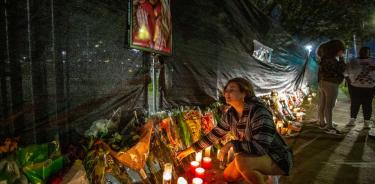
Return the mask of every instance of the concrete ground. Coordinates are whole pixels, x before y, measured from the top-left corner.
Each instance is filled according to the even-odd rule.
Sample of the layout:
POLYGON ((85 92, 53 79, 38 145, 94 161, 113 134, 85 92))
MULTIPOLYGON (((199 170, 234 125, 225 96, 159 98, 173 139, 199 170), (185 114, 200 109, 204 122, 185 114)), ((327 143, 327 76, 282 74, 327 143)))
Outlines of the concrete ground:
POLYGON ((310 121, 316 119, 317 105, 313 104, 306 107, 307 111, 306 120, 304 124, 302 132, 298 136, 290 138, 286 138, 287 143, 292 147, 294 154, 295 164, 290 176, 281 178, 280 183, 285 184, 375 184, 375 139, 368 137, 369 130, 363 130, 363 121, 362 110, 359 112, 355 128, 346 128, 345 125, 349 120, 350 104, 349 98, 342 93, 340 93, 334 110, 333 119, 338 125, 338 129, 345 133, 340 136, 326 134, 310 121))

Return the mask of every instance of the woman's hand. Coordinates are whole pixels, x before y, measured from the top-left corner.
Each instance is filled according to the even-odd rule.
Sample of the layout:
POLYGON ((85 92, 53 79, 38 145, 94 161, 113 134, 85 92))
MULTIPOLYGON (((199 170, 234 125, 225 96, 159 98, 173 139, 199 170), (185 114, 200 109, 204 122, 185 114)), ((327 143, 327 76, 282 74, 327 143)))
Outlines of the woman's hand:
POLYGON ((184 158, 191 154, 191 153, 195 152, 193 148, 191 147, 188 148, 182 151, 177 154, 177 159, 180 161, 184 158))
POLYGON ((223 161, 225 156, 228 152, 231 147, 233 147, 233 143, 231 142, 229 142, 226 144, 220 149, 218 159, 221 161, 223 161))

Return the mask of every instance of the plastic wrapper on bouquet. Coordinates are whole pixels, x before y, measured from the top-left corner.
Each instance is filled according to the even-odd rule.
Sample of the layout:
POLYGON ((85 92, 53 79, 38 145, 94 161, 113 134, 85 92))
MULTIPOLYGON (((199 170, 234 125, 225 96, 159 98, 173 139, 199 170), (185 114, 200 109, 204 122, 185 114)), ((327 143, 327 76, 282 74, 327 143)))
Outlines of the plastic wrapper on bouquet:
POLYGON ((46 183, 50 176, 51 176, 59 171, 63 168, 64 159, 60 153, 60 146, 57 140, 52 142, 38 145, 31 145, 23 148, 19 148, 17 152, 17 156, 18 162, 22 168, 22 170, 25 174, 30 182, 35 184, 39 184, 46 183))

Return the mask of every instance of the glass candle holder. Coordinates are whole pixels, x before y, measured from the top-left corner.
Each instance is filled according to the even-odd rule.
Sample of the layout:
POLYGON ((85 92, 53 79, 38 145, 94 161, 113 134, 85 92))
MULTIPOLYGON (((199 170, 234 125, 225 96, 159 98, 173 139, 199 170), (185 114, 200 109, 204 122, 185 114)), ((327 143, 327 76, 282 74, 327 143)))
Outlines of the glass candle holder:
POLYGON ((212 159, 209 157, 204 157, 201 164, 203 168, 207 170, 212 168, 212 159))
POLYGON ((183 177, 179 177, 177 181, 177 184, 188 184, 187 180, 183 177))
POLYGON ((199 167, 200 163, 196 161, 192 161, 191 163, 190 161, 190 170, 193 175, 195 174, 195 169, 199 167))
POLYGON ((195 161, 200 162, 201 162, 202 158, 202 151, 200 151, 196 153, 195 157, 195 161))
POLYGON ((192 180, 192 184, 203 184, 203 180, 200 178, 193 178, 192 180))
POLYGON ((204 179, 205 169, 201 167, 199 167, 195 169, 195 177, 204 179))

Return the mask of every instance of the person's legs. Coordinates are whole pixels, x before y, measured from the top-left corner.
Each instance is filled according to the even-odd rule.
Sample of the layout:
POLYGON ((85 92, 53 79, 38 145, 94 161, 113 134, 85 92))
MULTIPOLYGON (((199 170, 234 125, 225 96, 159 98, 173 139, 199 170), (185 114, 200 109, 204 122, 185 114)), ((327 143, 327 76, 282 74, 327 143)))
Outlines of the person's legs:
POLYGON ((333 128, 332 119, 332 115, 333 109, 335 105, 337 96, 338 96, 338 84, 332 83, 330 82, 322 81, 323 87, 323 89, 326 95, 325 108, 324 114, 326 119, 326 121, 328 128, 333 128))
POLYGON ((236 165, 237 170, 241 173, 241 175, 246 182, 254 184, 264 184, 268 177, 267 175, 283 175, 284 173, 275 163, 268 155, 259 156, 251 155, 243 153, 241 153, 236 156, 234 161, 236 165))
POLYGON ((363 113, 364 120, 370 120, 372 113, 372 103, 374 95, 372 89, 373 88, 361 88, 360 91, 361 91, 361 95, 362 99, 361 101, 363 113))
POLYGON ((232 182, 239 181, 243 179, 240 172, 236 169, 235 162, 236 161, 232 161, 225 169, 223 174, 224 180, 228 182, 232 182))
POLYGON ((350 117, 356 119, 358 114, 361 103, 361 99, 362 95, 360 90, 356 87, 352 86, 350 87, 351 89, 350 97, 351 101, 350 112, 350 117))
POLYGON ((325 109, 325 105, 326 97, 324 90, 323 90, 321 82, 319 82, 319 102, 318 106, 319 104, 318 110, 319 108, 318 113, 318 117, 321 128, 322 127, 324 126, 326 122, 325 121, 324 113, 325 109))
POLYGON ((362 98, 361 101, 362 108, 364 120, 364 128, 370 128, 370 124, 372 123, 370 119, 372 114, 372 102, 374 95, 372 89, 373 88, 360 88, 362 98))

